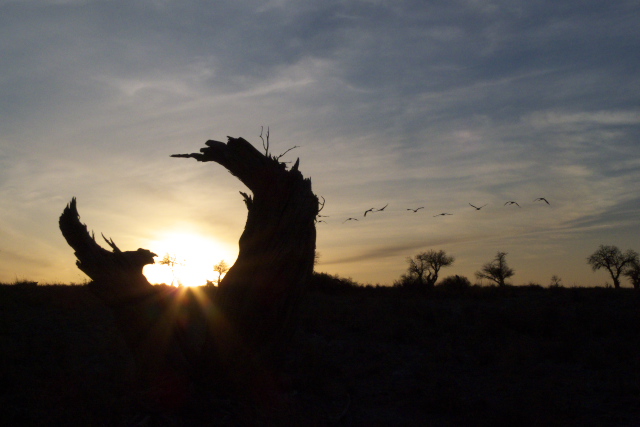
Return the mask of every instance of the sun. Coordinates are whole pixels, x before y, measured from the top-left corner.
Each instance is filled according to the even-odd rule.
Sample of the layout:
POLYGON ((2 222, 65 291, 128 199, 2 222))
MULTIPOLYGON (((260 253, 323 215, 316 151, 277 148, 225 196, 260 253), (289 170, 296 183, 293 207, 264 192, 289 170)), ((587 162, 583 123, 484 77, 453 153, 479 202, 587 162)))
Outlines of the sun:
POLYGON ((161 283, 186 286, 198 286, 205 285, 208 280, 217 282, 218 274, 213 267, 223 259, 230 267, 237 257, 237 252, 229 245, 208 237, 188 232, 168 232, 161 234, 157 240, 150 241, 148 245, 149 249, 158 254, 155 264, 146 266, 143 271, 150 283, 155 284, 161 283), (169 265, 159 263, 168 255, 172 261, 169 265))

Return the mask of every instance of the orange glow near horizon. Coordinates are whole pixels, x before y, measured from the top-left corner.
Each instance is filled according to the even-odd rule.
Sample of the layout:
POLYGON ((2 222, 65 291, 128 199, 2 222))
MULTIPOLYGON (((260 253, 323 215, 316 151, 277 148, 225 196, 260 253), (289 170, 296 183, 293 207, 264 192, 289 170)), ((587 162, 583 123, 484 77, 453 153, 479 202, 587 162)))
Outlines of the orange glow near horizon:
POLYGON ((198 286, 205 285, 208 279, 217 283, 218 273, 214 271, 214 266, 223 260, 230 266, 234 263, 238 253, 228 245, 211 238, 188 232, 170 232, 163 235, 157 240, 149 242, 148 248, 158 255, 155 264, 146 266, 143 272, 151 284, 161 284, 161 283, 186 286, 198 286), (175 259, 176 264, 172 266, 160 264, 166 254, 175 259))

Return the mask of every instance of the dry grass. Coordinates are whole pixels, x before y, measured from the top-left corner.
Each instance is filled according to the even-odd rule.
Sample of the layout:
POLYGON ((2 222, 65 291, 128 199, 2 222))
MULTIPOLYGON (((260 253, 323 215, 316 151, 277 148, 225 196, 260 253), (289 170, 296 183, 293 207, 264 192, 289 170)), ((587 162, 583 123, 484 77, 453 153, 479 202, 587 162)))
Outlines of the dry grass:
POLYGON ((151 416, 140 407, 131 358, 116 329, 110 312, 83 286, 0 286, 0 418, 13 425, 124 425, 135 420, 141 425, 250 425, 254 424, 359 425, 569 425, 640 426, 640 293, 629 289, 497 288, 436 289, 428 293, 396 288, 356 288, 348 284, 326 287, 316 286, 303 301, 299 330, 290 349, 283 353, 281 402, 274 402, 270 411, 228 398, 200 393, 182 411, 151 416))

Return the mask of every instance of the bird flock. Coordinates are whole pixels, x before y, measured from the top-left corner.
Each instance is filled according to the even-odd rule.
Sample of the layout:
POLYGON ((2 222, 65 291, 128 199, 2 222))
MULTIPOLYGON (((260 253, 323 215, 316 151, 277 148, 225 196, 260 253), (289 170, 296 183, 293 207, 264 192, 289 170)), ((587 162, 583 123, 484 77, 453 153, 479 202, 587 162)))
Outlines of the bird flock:
MULTIPOLYGON (((380 208, 373 207, 368 209, 364 211, 362 218, 366 218, 368 214, 370 214, 384 211, 389 205, 389 202, 386 205, 380 208)), ((503 206, 516 206, 519 208, 521 208, 520 204, 516 201, 510 200, 505 202, 503 206)), ((550 202, 546 198, 542 197, 539 197, 533 200, 533 202, 543 202, 550 206, 550 202)), ((421 210, 426 208, 423 206, 413 208, 406 208, 406 211, 410 211, 413 213, 417 213, 421 210)), ((474 210, 479 211, 489 204, 485 204, 481 206, 477 206, 471 203, 468 203, 474 210)), ((359 221, 359 217, 347 217, 342 223, 353 221, 359 221)), ((444 212, 433 215, 433 217, 449 216, 454 214, 447 212, 444 212)), ((329 217, 326 215, 320 215, 319 213, 318 217, 322 218, 329 217)), ((326 221, 320 219, 316 221, 326 223, 326 221)))

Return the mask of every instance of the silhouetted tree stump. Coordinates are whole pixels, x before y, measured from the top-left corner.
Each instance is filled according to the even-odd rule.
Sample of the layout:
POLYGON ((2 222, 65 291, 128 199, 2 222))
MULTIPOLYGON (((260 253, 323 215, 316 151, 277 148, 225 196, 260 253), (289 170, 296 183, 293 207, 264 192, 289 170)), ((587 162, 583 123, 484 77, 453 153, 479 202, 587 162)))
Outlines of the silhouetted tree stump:
POLYGON ((154 263, 155 254, 148 250, 140 248, 135 251, 121 251, 113 241, 102 236, 106 243, 111 247, 112 251, 107 250, 98 245, 93 234, 89 234, 87 226, 81 223, 74 197, 64 210, 59 220, 59 227, 68 244, 74 249, 77 260, 75 265, 92 279, 95 288, 105 299, 118 299, 148 293, 151 286, 142 272, 145 265, 154 263))
POLYGON ((134 352, 142 376, 147 384, 164 384, 164 388, 174 393, 186 390, 185 381, 207 385, 213 390, 225 390, 229 387, 255 398, 270 394, 274 387, 273 375, 274 361, 292 335, 300 299, 313 270, 316 236, 315 221, 319 211, 318 198, 312 193, 310 180, 304 178, 298 170, 299 160, 290 169, 276 157, 261 153, 243 138, 229 138, 227 143, 211 140, 197 153, 172 155, 205 162, 212 161, 221 165, 243 182, 253 194, 241 193, 248 209, 247 223, 239 241, 239 254, 236 263, 230 269, 210 299, 203 292, 171 291, 150 285, 141 272, 144 265, 153 263, 154 254, 147 250, 121 251, 112 240, 104 239, 114 251, 109 251, 99 246, 79 219, 75 197, 60 216, 60 228, 66 240, 75 251, 78 267, 93 280, 91 286, 96 294, 110 305, 125 339, 134 352))
POLYGON ((222 165, 250 189, 254 196, 242 193, 248 210, 247 223, 239 241, 239 254, 237 260, 225 276, 213 298, 214 307, 219 311, 222 321, 212 320, 204 354, 219 359, 232 370, 237 369, 252 371, 279 351, 291 336, 296 311, 305 286, 313 271, 316 237, 315 222, 319 209, 318 198, 312 193, 310 180, 304 178, 298 170, 299 158, 290 170, 275 157, 261 153, 244 139, 228 137, 227 144, 209 139, 199 153, 172 155, 176 157, 193 158, 202 162, 212 161, 222 165), (241 361, 243 367, 234 362, 241 361))
POLYGON ((197 321, 199 310, 188 298, 179 298, 175 290, 151 285, 142 272, 145 265, 154 263, 155 253, 141 248, 135 251, 121 251, 112 240, 104 239, 113 251, 102 248, 95 240, 93 233, 89 233, 86 225, 81 222, 74 197, 64 210, 59 220, 59 227, 68 244, 75 250, 77 267, 91 278, 89 289, 112 309, 116 323, 136 362, 141 388, 154 396, 143 399, 145 405, 168 407, 166 402, 183 402, 195 374, 196 358, 201 356, 193 351, 196 341, 204 342, 204 326, 199 337, 182 338, 190 331, 177 321, 180 316, 192 318, 191 330, 207 323, 203 320, 197 321))

